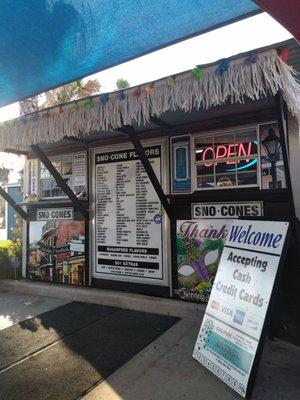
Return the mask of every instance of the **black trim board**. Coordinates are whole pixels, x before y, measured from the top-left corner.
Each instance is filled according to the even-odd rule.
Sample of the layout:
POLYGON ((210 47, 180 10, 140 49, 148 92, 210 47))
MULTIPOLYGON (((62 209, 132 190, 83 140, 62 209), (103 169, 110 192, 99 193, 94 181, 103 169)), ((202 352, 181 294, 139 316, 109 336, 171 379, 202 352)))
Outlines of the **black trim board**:
POLYGON ((91 287, 102 289, 113 290, 121 291, 153 296, 158 297, 170 298, 170 287, 138 283, 126 282, 121 281, 111 280, 92 278, 91 287))
POLYGON ((0 185, 0 195, 15 211, 20 215, 22 219, 27 220, 27 214, 15 201, 0 185))
POLYGON ((173 216, 172 209, 168 200, 157 177, 149 160, 145 153, 145 151, 136 131, 131 127, 131 126, 127 125, 118 130, 125 133, 126 133, 130 139, 135 150, 138 155, 141 162, 148 176, 157 195, 158 196, 163 207, 170 220, 172 220, 173 216))

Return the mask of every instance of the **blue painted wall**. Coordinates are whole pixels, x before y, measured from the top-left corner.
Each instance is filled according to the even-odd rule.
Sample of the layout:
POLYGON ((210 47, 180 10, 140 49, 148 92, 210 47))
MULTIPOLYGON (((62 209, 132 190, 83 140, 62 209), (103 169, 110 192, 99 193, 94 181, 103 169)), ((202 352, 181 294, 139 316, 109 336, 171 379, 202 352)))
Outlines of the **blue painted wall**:
MULTIPOLYGON (((15 226, 15 221, 14 214, 15 216, 15 211, 12 207, 8 205, 7 212, 7 239, 14 239, 14 235, 12 231, 11 232, 11 228, 15 226)), ((7 191, 10 196, 17 202, 21 202, 22 200, 22 194, 20 190, 22 188, 19 186, 10 186, 12 187, 7 187, 7 191)))

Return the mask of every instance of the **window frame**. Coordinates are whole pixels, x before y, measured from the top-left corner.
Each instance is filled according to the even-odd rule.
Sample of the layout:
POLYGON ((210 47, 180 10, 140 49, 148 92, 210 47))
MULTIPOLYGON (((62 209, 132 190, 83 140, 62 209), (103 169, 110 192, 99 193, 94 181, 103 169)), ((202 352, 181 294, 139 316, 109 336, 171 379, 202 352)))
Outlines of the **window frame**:
MULTIPOLYGON (((64 200, 68 198, 68 197, 65 193, 61 196, 43 196, 42 193, 42 181, 49 180, 53 180, 55 181, 51 174, 49 172, 49 177, 46 177, 42 178, 41 175, 42 167, 42 163, 39 159, 38 162, 38 198, 41 200, 58 200, 62 199, 64 200)), ((70 154, 65 154, 57 156, 52 157, 48 157, 52 163, 55 162, 62 162, 63 159, 70 159, 70 160, 72 167, 72 171, 71 175, 63 175, 60 173, 63 179, 68 177, 72 179, 72 183, 73 181, 74 168, 73 163, 73 153, 68 153, 70 154)), ((70 186, 71 190, 74 190, 74 188, 70 186)), ((50 189, 51 191, 54 189, 50 189)))
MULTIPOLYGON (((232 128, 227 128, 223 130, 219 130, 205 131, 202 133, 196 133, 192 135, 191 148, 192 146, 191 155, 191 162, 192 166, 191 170, 192 188, 192 192, 210 191, 217 190, 236 189, 253 188, 257 188, 261 189, 261 160, 260 147, 259 126, 260 124, 252 124, 248 125, 243 125, 232 128), (197 183, 197 173, 196 171, 197 165, 203 165, 203 162, 196 161, 196 142, 200 139, 206 137, 210 137, 218 135, 223 135, 234 134, 240 132, 247 131, 251 130, 256 133, 257 147, 257 152, 254 158, 258 159, 257 160, 257 170, 256 172, 257 180, 256 184, 243 185, 219 186, 198 188, 197 183)), ((245 159, 244 155, 243 157, 233 157, 229 159, 233 161, 245 159)), ((215 170, 213 175, 215 180, 216 175, 215 170)), ((208 160, 214 162, 217 160, 208 160)))

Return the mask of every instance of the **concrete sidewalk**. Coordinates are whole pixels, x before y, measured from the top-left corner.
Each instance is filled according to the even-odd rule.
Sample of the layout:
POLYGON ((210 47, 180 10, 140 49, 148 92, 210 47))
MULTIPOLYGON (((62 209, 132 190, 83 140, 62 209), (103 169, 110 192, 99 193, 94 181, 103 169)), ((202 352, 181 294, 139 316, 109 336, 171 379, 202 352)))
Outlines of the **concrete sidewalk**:
MULTIPOLYGON (((201 322, 189 319, 182 319, 159 338, 93 390, 85 396, 83 400, 181 400, 185 399, 194 400, 223 400, 242 399, 235 393, 192 358, 193 349, 201 322)), ((300 398, 300 381, 299 377, 300 365, 300 348, 288 344, 278 340, 266 342, 259 370, 253 395, 253 400, 295 400, 300 398)))
MULTIPOLYGON (((46 295, 54 298, 46 300, 50 308, 61 301, 76 300, 129 309, 178 316, 182 319, 103 382, 89 391, 83 398, 88 400, 229 400, 241 398, 191 357, 205 307, 200 305, 178 301, 104 290, 72 287, 23 281, 0 281, 0 288, 13 290, 16 296, 23 299, 27 296, 46 295)), ((268 341, 265 346, 253 395, 253 400, 295 400, 300 398, 300 348, 278 340, 268 341)))
POLYGON ((68 303, 68 300, 48 297, 42 297, 35 294, 27 294, 12 292, 7 290, 1 289, 0 294, 0 330, 7 328, 20 322, 51 310, 68 303))

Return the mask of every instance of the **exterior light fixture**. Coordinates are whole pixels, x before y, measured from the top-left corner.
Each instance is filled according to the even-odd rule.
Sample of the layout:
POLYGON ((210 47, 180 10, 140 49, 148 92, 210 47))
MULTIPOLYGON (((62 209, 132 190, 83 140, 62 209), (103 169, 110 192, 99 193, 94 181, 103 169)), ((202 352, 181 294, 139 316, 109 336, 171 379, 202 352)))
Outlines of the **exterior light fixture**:
POLYGON ((270 128, 266 137, 262 142, 262 144, 265 150, 267 157, 267 158, 271 165, 272 189, 277 188, 278 186, 277 174, 276 167, 277 161, 279 161, 281 152, 281 146, 279 138, 276 134, 274 130, 275 129, 270 128))

